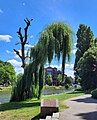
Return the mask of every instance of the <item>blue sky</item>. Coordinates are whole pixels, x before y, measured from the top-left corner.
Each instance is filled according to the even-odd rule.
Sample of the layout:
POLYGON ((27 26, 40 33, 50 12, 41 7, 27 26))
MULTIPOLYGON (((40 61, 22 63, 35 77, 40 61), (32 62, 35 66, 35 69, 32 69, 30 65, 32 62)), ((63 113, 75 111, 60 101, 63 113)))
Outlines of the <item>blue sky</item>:
MULTIPOLYGON (((25 28, 24 18, 26 18, 32 19, 33 17, 33 22, 32 20, 31 25, 29 28, 28 35, 28 39, 31 46, 35 45, 38 41, 39 34, 46 26, 47 25, 53 22, 62 21, 70 25, 76 34, 76 32, 78 29, 79 24, 83 23, 84 24, 91 27, 91 28, 94 33, 95 37, 97 36, 97 1, 95 0, 34 0, 7 0, 9 1, 4 0, 0 0, 0 59, 4 61, 8 61, 12 63, 14 66, 17 73, 21 72, 22 69, 20 68, 21 64, 21 62, 19 58, 15 55, 13 50, 14 48, 18 50, 20 50, 20 45, 16 46, 15 43, 19 41, 19 39, 16 32, 17 32, 19 27, 25 28)), ((74 37, 74 47, 72 51, 72 55, 71 64, 66 63, 66 73, 73 76, 73 67, 75 56, 74 54, 76 50, 75 46, 76 42, 76 37, 74 37)), ((61 68, 61 63, 56 62, 58 61, 53 61, 52 64, 52 66, 57 66, 55 67, 61 68)))

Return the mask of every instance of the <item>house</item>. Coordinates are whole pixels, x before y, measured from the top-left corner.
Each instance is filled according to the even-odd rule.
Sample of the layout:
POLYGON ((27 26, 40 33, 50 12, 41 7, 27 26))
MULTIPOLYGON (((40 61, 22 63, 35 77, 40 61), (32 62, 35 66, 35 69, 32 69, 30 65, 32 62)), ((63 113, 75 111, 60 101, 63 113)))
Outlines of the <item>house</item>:
POLYGON ((48 84, 48 75, 51 75, 52 77, 52 81, 53 79, 52 85, 58 85, 58 83, 57 79, 58 75, 62 73, 59 69, 58 72, 56 67, 52 68, 53 67, 48 67, 46 68, 45 69, 46 75, 46 79, 45 83, 48 84))

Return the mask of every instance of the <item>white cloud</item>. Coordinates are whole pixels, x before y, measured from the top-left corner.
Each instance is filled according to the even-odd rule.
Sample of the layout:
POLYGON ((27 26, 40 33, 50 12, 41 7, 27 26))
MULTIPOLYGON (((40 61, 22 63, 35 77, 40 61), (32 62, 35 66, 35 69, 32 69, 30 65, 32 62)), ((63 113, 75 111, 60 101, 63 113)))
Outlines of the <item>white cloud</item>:
POLYGON ((78 43, 74 43, 75 48, 77 44, 78 43))
POLYGON ((9 42, 11 41, 12 36, 8 35, 0 35, 0 41, 9 42))
POLYGON ((10 54, 11 52, 8 50, 6 50, 6 53, 10 54))
POLYGON ((30 48, 34 47, 34 46, 27 44, 24 46, 30 48))
POLYGON ((61 69, 62 67, 61 63, 58 67, 58 65, 49 65, 54 68, 55 66, 57 69, 61 69))
POLYGON ((30 38, 33 38, 33 35, 31 35, 30 38))
POLYGON ((76 53, 77 49, 73 49, 72 52, 74 55, 76 53))
POLYGON ((25 6, 27 4, 23 2, 22 5, 25 6))
POLYGON ((77 43, 74 43, 73 46, 75 48, 71 51, 74 55, 76 53, 77 49, 76 47, 77 43))
POLYGON ((8 62, 10 62, 13 66, 14 67, 17 74, 22 73, 23 73, 23 68, 21 67, 22 63, 23 62, 18 62, 17 60, 13 59, 12 60, 8 60, 8 62))
POLYGON ((73 77, 74 79, 74 72, 73 67, 74 69, 74 64, 66 64, 65 69, 65 73, 69 76, 73 77))
MULTIPOLYGON (((14 58, 19 58, 19 57, 14 51, 14 58)), ((20 54, 21 56, 21 50, 18 50, 18 51, 20 54)))
MULTIPOLYGON (((14 51, 14 58, 19 58, 19 57, 14 51)), ((18 50, 18 51, 20 54, 21 55, 22 55, 21 50, 18 50)), ((25 50, 25 56, 27 54, 27 50, 25 50)))
POLYGON ((3 13, 3 11, 4 10, 0 9, 0 13, 3 13))

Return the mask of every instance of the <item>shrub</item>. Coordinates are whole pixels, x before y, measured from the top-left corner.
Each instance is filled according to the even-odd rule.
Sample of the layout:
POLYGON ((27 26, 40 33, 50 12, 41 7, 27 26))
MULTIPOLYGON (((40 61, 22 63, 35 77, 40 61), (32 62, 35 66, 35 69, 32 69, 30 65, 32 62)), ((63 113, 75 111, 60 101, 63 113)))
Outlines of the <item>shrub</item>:
POLYGON ((97 88, 91 92, 92 97, 96 99, 97 99, 97 88))
POLYGON ((75 90, 76 91, 82 91, 82 89, 80 85, 79 84, 75 90))
POLYGON ((66 77, 65 78, 65 84, 72 84, 73 80, 74 79, 70 76, 66 77))
POLYGON ((66 89, 69 89, 69 85, 67 83, 65 86, 66 89))

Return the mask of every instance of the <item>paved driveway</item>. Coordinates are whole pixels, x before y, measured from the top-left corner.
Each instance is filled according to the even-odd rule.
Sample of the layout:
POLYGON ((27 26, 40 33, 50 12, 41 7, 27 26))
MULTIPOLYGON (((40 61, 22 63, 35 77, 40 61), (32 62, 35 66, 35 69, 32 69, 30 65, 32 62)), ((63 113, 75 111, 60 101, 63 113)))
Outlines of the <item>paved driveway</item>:
POLYGON ((69 108, 64 110, 65 111, 60 112, 60 119, 58 120, 97 120, 97 101, 96 99, 92 99, 91 96, 92 95, 87 94, 89 95, 85 95, 73 98, 70 99, 65 101, 64 104, 67 104, 65 105, 69 106, 69 108))

